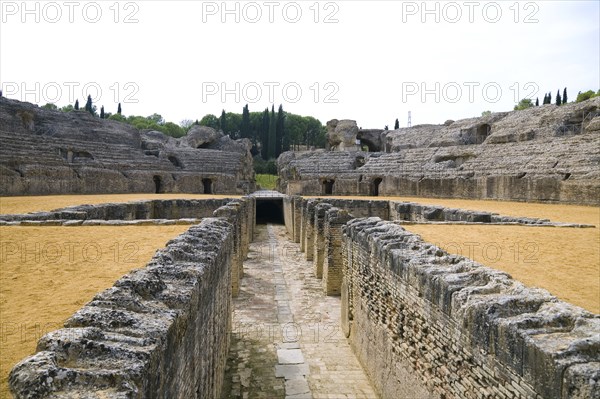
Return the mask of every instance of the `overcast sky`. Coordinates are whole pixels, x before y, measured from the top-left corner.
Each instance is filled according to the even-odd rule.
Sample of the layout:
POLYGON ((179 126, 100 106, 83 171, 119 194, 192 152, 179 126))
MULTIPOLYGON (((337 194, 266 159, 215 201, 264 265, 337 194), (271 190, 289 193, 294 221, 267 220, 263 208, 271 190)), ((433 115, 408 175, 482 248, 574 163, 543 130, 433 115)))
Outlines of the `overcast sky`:
POLYGON ((160 113, 167 121, 196 120, 208 113, 219 115, 222 109, 239 113, 247 102, 251 111, 261 111, 272 103, 292 113, 315 116, 324 123, 331 119, 354 119, 363 128, 392 127, 396 117, 404 127, 412 111, 412 125, 478 116, 484 111, 509 111, 521 97, 543 98, 545 92, 568 88, 569 100, 574 100, 578 91, 600 89, 600 1, 459 1, 455 2, 365 1, 259 1, 255 2, 167 1, 27 1, 1 1, 0 50, 0 81, 6 97, 42 104, 53 102, 60 106, 79 100, 83 104, 88 93, 109 112, 114 112, 121 101, 124 115, 160 113))

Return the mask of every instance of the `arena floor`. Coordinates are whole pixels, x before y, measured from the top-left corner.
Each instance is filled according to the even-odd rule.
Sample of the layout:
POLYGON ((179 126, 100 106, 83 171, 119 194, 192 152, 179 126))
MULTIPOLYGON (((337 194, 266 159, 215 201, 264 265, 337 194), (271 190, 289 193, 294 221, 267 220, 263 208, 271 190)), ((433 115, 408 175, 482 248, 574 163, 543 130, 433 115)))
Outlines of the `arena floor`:
MULTIPOLYGON (((597 226, 593 228, 571 228, 483 225, 404 225, 407 230, 421 235, 424 240, 431 242, 454 254, 464 255, 490 267, 508 272, 514 278, 530 286, 545 288, 559 298, 595 313, 600 313, 600 207, 482 200, 466 200, 401 197, 372 197, 373 200, 399 200, 457 208, 487 211, 510 216, 520 216, 549 219, 556 222, 587 224, 597 226)), ((364 199, 368 197, 337 197, 335 198, 364 199)))
POLYGON ((97 293, 113 285, 114 281, 133 269, 143 267, 151 258, 158 248, 164 247, 168 241, 188 229, 188 225, 170 225, 166 226, 145 226, 45 227, 0 226, 0 323, 1 327, 0 352, 0 398, 8 398, 8 373, 15 363, 35 351, 37 341, 46 333, 62 327, 63 322, 97 293))
MULTIPOLYGON (((2 337, 0 341, 0 397, 8 397, 7 377, 9 371, 17 361, 34 352, 37 340, 46 333, 60 327, 65 320, 98 292, 109 287, 121 276, 131 270, 145 265, 157 249, 189 227, 184 225, 166 226, 30 227, 0 226, 0 322, 2 337)), ((505 215, 536 217, 561 222, 592 224, 597 227, 584 229, 570 228, 504 226, 428 225, 407 225, 407 229, 453 253, 469 256, 486 265, 507 272, 527 285, 545 288, 558 297, 595 313, 600 313, 600 207, 489 201, 394 197, 376 197, 377 200, 399 200, 495 212, 505 215)), ((151 199, 173 199, 232 198, 237 196, 215 196, 184 194, 126 194, 120 195, 45 196, 41 197, 0 197, 0 214, 46 211, 66 206, 151 199)), ((339 197, 361 199, 368 197, 339 197)))

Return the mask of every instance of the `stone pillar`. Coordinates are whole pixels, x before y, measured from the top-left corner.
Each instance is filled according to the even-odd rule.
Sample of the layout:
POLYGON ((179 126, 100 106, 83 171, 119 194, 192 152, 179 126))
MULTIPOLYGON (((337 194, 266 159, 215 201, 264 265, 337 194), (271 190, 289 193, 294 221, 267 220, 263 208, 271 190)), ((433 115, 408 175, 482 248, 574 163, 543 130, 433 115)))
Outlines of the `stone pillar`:
POLYGON ((294 222, 293 241, 299 244, 300 240, 301 220, 302 198, 299 196, 294 196, 292 200, 293 214, 294 222))
POLYGON ((331 208, 326 211, 324 222, 324 242, 323 265, 322 275, 323 281, 323 290, 326 295, 337 296, 341 295, 341 287, 344 269, 342 248, 343 240, 342 226, 354 217, 346 211, 336 208, 331 208))
POLYGON ((325 216, 328 209, 332 208, 332 205, 327 203, 319 203, 315 208, 315 214, 313 226, 313 230, 314 242, 313 246, 314 250, 313 261, 313 267, 316 278, 322 278, 323 272, 323 256, 325 244, 324 223, 325 216))
POLYGON ((299 205, 300 211, 300 248, 301 252, 305 252, 306 248, 305 246, 306 244, 306 223, 305 218, 306 212, 307 200, 303 199, 300 202, 300 207, 299 205))
POLYGON ((314 229, 313 225, 315 210, 316 205, 318 205, 319 201, 315 199, 309 199, 304 211, 303 223, 303 227, 305 227, 305 257, 307 261, 312 261, 314 253, 314 238, 313 233, 314 229))

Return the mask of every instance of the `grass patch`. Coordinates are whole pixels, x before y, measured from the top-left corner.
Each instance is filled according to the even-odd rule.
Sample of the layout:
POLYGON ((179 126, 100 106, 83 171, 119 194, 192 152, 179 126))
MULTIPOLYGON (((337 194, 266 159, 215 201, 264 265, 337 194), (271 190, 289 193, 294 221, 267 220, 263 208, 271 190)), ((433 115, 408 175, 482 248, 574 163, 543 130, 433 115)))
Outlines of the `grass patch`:
POLYGON ((261 189, 274 190, 276 189, 276 182, 278 177, 277 175, 263 174, 256 174, 256 182, 260 187, 261 189))

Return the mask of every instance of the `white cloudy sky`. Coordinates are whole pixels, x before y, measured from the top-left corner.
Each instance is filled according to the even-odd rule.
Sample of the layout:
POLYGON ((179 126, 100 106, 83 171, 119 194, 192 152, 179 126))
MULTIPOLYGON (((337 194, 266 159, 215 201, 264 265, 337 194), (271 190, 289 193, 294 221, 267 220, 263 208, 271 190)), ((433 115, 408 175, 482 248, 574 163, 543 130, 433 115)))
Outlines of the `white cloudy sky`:
POLYGON ((600 10, 598 1, 459 1, 455 2, 365 1, 259 1, 255 2, 167 1, 27 1, 25 10, 21 1, 0 1, 0 80, 5 96, 42 104, 51 101, 63 106, 77 98, 83 102, 88 92, 111 113, 121 101, 124 115, 161 113, 166 120, 178 123, 184 119, 198 119, 208 113, 218 114, 224 109, 238 113, 247 102, 251 111, 260 111, 274 102, 290 112, 314 116, 325 122, 330 119, 356 119, 360 127, 381 128, 399 118, 401 127, 406 125, 408 111, 412 111, 412 125, 478 116, 483 110, 510 111, 519 97, 543 97, 545 92, 566 88, 572 101, 579 90, 600 89, 600 10))

